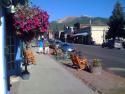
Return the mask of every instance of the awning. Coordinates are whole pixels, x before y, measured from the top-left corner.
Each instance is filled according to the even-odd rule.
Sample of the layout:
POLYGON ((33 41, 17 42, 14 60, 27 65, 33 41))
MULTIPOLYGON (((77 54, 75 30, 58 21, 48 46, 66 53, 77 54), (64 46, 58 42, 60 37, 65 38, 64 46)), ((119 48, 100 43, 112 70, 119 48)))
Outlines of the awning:
POLYGON ((82 33, 78 33, 73 35, 74 36, 78 36, 82 35, 83 36, 87 36, 89 34, 86 32, 82 33))

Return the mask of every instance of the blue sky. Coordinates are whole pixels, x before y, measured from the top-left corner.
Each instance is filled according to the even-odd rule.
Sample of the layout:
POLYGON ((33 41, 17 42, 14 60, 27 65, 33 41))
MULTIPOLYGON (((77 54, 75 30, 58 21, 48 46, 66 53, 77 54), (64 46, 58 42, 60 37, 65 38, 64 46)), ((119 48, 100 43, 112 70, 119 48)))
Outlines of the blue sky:
MULTIPOLYGON (((67 16, 80 16, 84 15, 96 17, 103 17, 108 18, 112 13, 112 11, 116 2, 116 1, 120 1, 120 2, 124 8, 125 6, 125 0, 31 0, 33 5, 39 6, 42 9, 47 11, 50 16, 49 20, 51 21, 66 17, 67 16)), ((125 7, 124 10, 125 12, 125 7)))

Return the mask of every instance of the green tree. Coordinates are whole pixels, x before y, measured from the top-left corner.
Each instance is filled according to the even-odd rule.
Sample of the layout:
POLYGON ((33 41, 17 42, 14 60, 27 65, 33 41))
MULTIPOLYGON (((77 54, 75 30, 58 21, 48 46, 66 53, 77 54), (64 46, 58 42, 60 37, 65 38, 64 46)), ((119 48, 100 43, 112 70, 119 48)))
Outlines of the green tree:
POLYGON ((80 23, 78 22, 74 24, 74 33, 77 33, 80 29, 80 23))
POLYGON ((109 30, 108 30, 106 38, 109 39, 113 38, 114 41, 116 38, 117 36, 117 38, 124 37, 124 31, 125 33, 124 29, 124 25, 125 23, 124 18, 124 14, 122 5, 118 2, 117 2, 115 6, 111 16, 110 16, 108 24, 109 28, 109 30))

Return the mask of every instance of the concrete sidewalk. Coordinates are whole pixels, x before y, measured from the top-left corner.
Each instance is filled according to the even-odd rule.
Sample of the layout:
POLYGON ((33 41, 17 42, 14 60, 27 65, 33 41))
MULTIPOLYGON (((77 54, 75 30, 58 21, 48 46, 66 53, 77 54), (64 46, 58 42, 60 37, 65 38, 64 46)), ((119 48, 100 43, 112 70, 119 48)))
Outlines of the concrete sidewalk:
POLYGON ((76 78, 59 64, 59 63, 54 60, 54 59, 47 55, 39 55, 36 53, 35 52, 37 65, 32 65, 28 66, 28 69, 30 73, 30 78, 27 80, 20 79, 19 84, 16 91, 16 94, 96 94, 80 80, 76 78))

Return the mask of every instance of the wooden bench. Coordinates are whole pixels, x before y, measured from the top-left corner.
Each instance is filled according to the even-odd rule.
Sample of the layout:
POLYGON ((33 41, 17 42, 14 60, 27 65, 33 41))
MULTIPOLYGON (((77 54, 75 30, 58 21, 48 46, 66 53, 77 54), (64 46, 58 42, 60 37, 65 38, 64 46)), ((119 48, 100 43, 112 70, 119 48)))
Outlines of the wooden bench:
POLYGON ((81 70, 84 69, 88 69, 89 68, 89 64, 86 58, 84 57, 85 58, 81 58, 77 55, 73 53, 72 52, 70 56, 74 67, 75 66, 78 67, 76 68, 81 70))
POLYGON ((78 67, 78 65, 76 61, 76 55, 73 53, 71 53, 70 56, 70 58, 73 64, 72 66, 74 66, 78 67))
POLYGON ((28 49, 29 50, 24 50, 23 54, 24 56, 25 61, 26 60, 28 64, 31 63, 32 64, 36 64, 36 62, 35 57, 32 51, 28 49))

